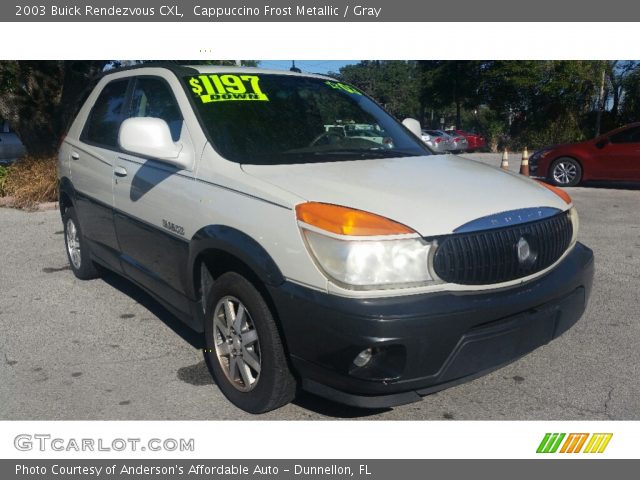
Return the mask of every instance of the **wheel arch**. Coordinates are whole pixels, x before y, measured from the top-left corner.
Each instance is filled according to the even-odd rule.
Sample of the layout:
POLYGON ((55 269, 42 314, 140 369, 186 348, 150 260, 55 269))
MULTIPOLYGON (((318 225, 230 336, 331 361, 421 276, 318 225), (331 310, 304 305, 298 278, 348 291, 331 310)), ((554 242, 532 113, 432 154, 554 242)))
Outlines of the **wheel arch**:
POLYGON ((76 194, 75 190, 71 181, 68 177, 62 177, 59 182, 59 206, 60 214, 63 215, 68 208, 75 206, 76 194))
POLYGON ((232 227, 221 225, 210 225, 199 230, 192 238, 190 247, 188 276, 193 298, 201 298, 201 266, 206 265, 213 279, 228 271, 235 271, 243 275, 268 297, 266 286, 275 286, 284 283, 284 276, 270 255, 255 239, 241 231, 232 227))
POLYGON ((265 249, 255 240, 250 236, 232 227, 220 225, 210 225, 199 230, 194 236, 191 242, 188 273, 190 294, 201 305, 198 315, 202 314, 202 321, 204 321, 204 308, 206 308, 206 298, 203 294, 202 285, 205 277, 202 276, 202 266, 206 267, 213 281, 224 273, 232 271, 238 273, 244 277, 260 292, 271 311, 282 338, 283 345, 286 351, 287 347, 276 307, 268 287, 282 284, 286 280, 275 262, 265 249))
POLYGON ((570 159, 576 161, 580 166, 583 171, 584 171, 584 161, 577 156, 572 154, 563 154, 557 156, 550 161, 549 166, 549 167, 551 171, 551 167, 555 162, 564 158, 570 159))

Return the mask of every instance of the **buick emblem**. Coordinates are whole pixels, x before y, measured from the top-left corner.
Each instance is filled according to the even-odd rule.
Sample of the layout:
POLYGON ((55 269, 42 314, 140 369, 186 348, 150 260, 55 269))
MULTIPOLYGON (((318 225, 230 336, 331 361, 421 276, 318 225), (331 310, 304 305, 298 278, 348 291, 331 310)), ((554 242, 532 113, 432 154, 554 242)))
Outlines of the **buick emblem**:
POLYGON ((520 237, 516 245, 516 249, 517 253, 518 261, 521 266, 527 267, 532 265, 535 261, 537 257, 537 253, 534 252, 526 238, 520 237))

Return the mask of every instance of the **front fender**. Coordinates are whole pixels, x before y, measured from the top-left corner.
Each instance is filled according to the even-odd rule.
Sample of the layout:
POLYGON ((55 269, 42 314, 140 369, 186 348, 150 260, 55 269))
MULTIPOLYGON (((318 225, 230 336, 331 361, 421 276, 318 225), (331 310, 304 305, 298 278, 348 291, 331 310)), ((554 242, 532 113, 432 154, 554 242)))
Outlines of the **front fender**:
MULTIPOLYGON (((254 239, 241 231, 231 227, 222 225, 210 225, 204 227, 194 234, 191 241, 189 260, 189 278, 194 278, 194 271, 196 267, 196 259, 204 252, 208 250, 219 250, 235 257, 249 267, 263 283, 272 286, 281 285, 284 281, 284 277, 275 262, 263 247, 254 239)), ((197 292, 190 292, 195 299, 197 292)))

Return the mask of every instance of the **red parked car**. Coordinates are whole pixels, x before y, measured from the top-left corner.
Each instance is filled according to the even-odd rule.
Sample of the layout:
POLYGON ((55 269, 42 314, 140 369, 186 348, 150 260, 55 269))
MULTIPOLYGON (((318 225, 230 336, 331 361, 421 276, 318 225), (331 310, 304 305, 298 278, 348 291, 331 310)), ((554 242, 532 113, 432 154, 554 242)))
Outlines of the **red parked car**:
POLYGON ((578 143, 558 145, 544 148, 535 152, 529 160, 531 174, 548 180, 557 186, 574 186, 583 181, 596 180, 627 181, 640 181, 640 122, 621 127, 593 139, 578 143))
POLYGON ((486 139, 482 135, 461 130, 454 130, 451 132, 454 132, 465 137, 468 143, 467 152, 471 153, 475 151, 486 147, 486 139))

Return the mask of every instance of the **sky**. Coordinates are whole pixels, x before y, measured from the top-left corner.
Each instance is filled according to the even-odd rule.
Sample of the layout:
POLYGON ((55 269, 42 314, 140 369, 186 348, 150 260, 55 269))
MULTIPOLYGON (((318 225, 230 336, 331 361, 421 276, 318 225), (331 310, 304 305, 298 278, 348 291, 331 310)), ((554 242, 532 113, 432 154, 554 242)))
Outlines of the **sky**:
MULTIPOLYGON (((340 68, 346 65, 358 63, 358 60, 296 60, 295 62, 296 66, 304 72, 325 74, 329 72, 338 72, 340 68)), ((288 70, 292 64, 292 60, 260 60, 259 67, 264 68, 271 69, 288 70)))

